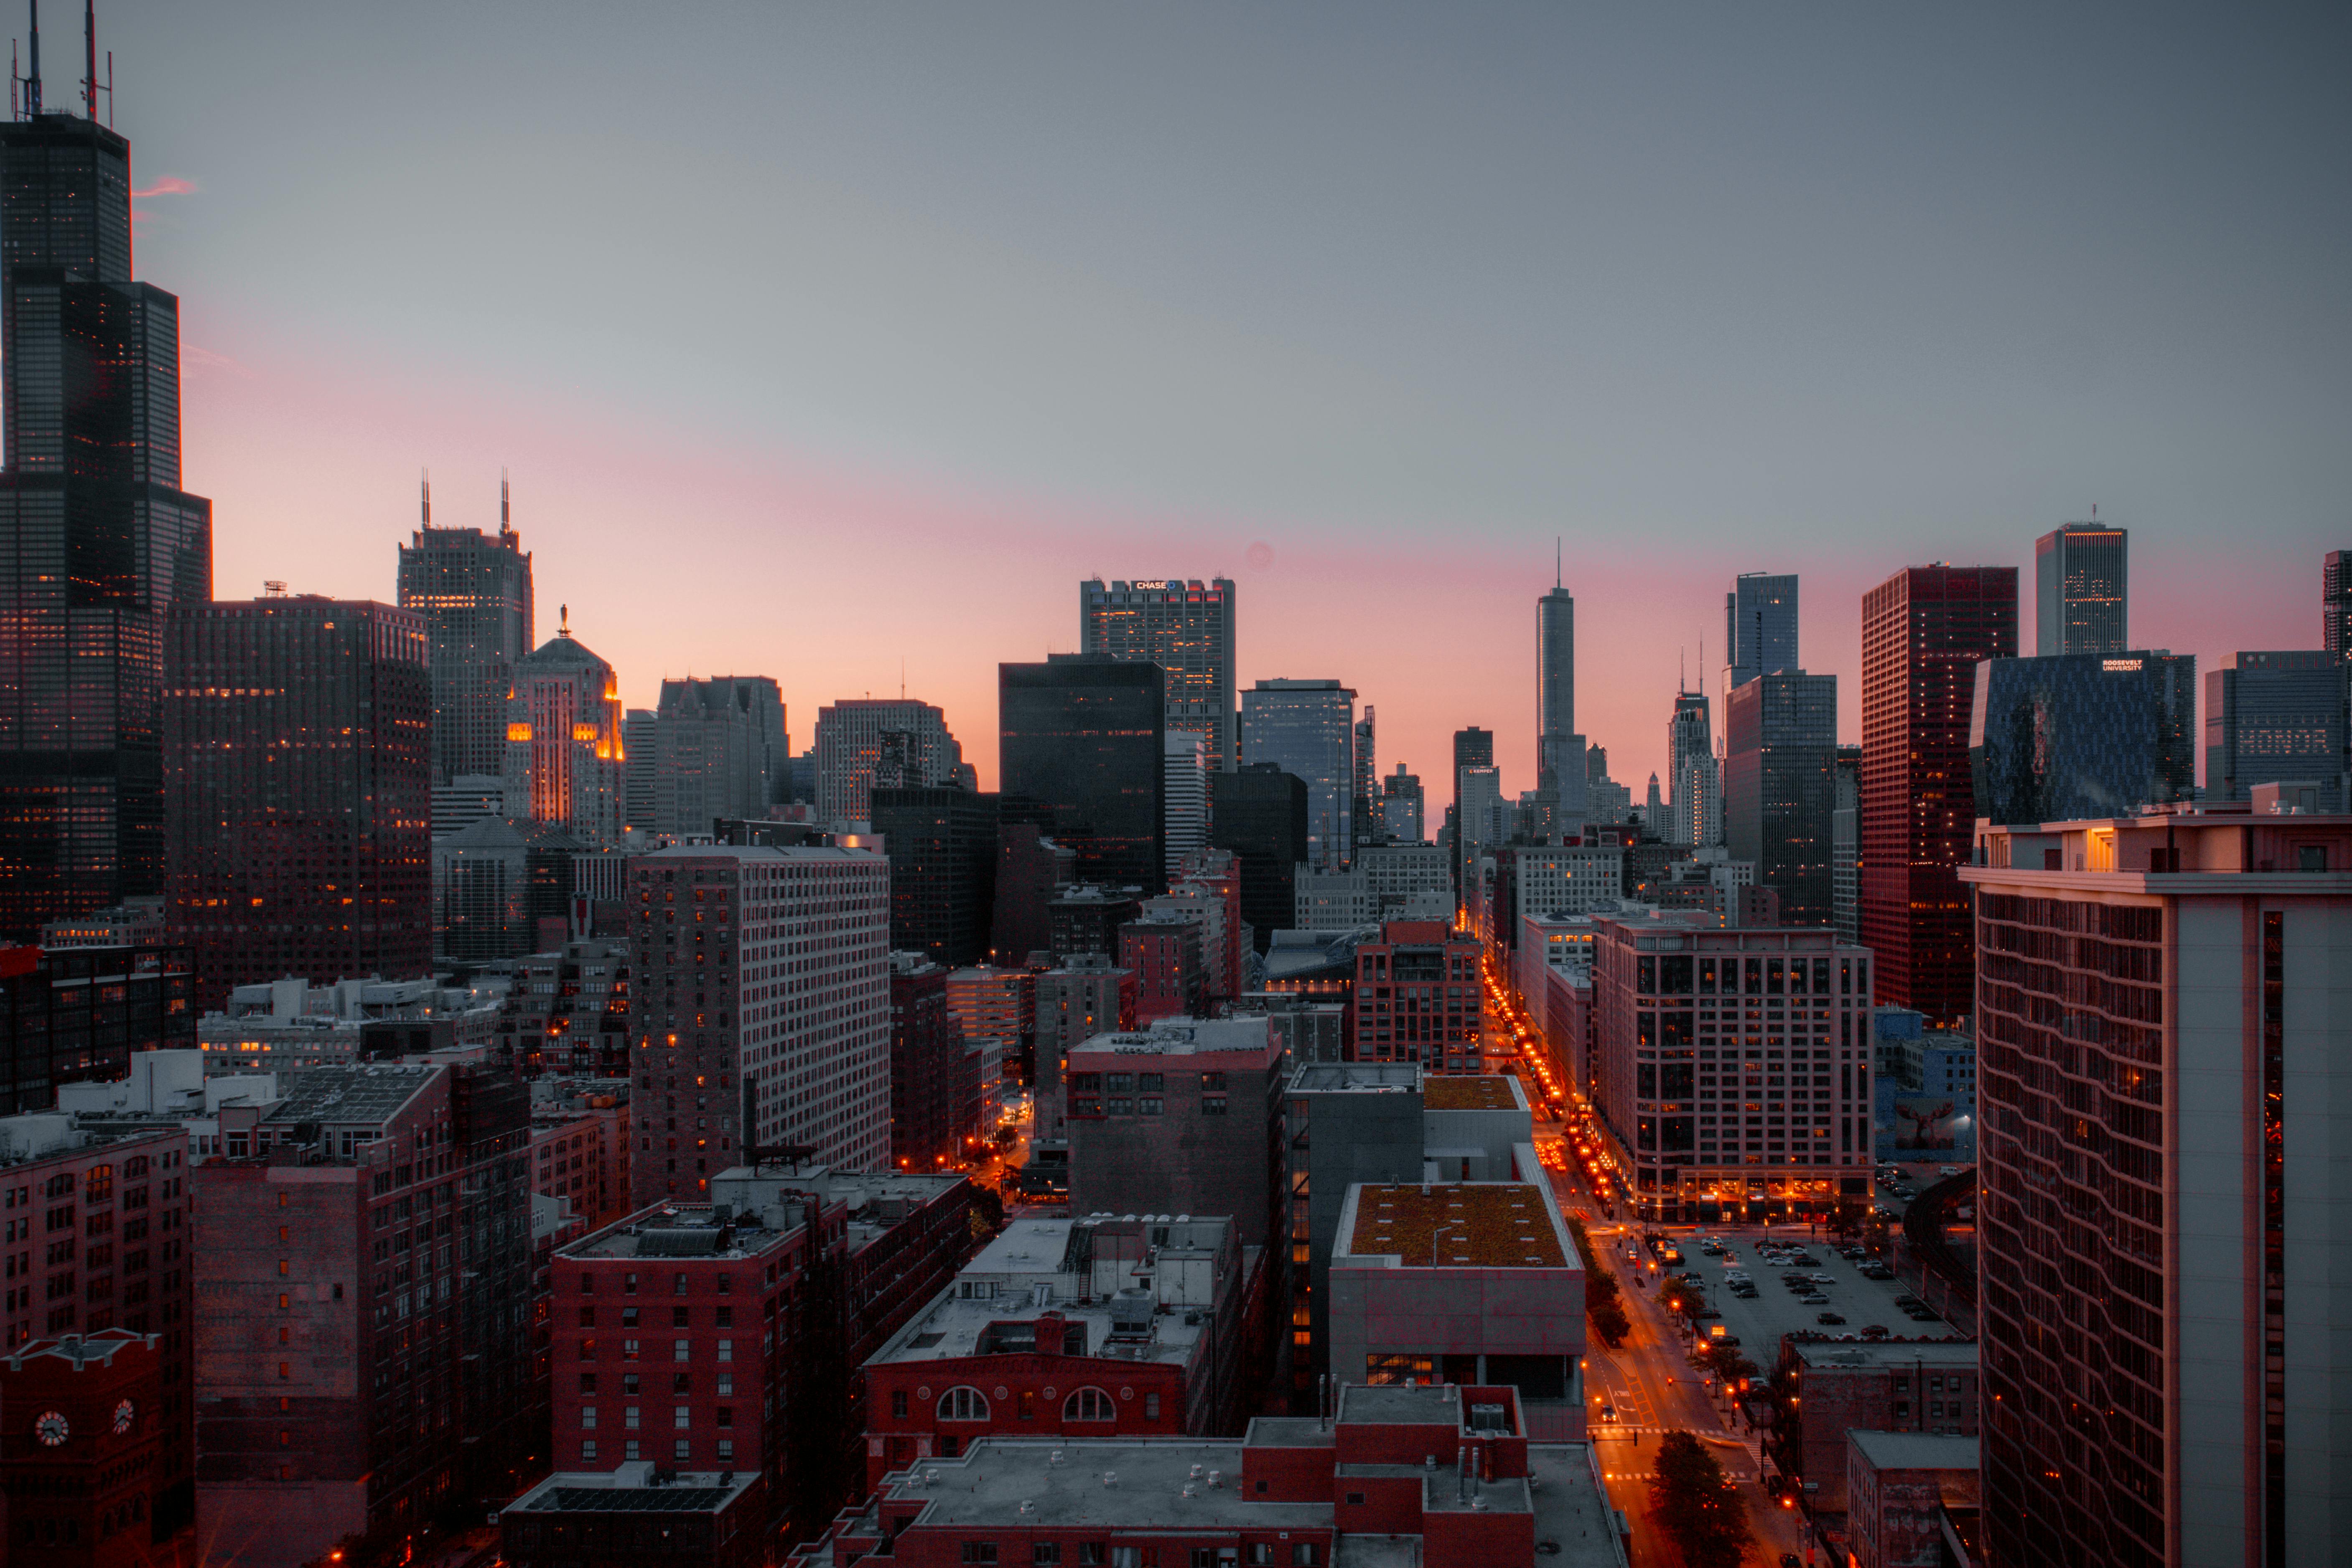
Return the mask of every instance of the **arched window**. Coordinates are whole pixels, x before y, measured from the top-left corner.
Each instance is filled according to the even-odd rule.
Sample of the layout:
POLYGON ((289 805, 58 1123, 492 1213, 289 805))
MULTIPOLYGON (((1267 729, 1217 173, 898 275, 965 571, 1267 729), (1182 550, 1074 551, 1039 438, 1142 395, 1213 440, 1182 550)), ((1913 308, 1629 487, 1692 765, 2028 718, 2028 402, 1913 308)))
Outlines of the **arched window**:
POLYGON ((988 1401, 979 1389, 966 1385, 951 1388, 942 1394, 938 1405, 938 1418, 944 1420, 984 1420, 989 1418, 990 1411, 988 1401))
POLYGON ((1116 1408, 1111 1396, 1103 1389, 1088 1385, 1075 1392, 1065 1401, 1063 1419, 1072 1421, 1110 1421, 1115 1419, 1116 1408))

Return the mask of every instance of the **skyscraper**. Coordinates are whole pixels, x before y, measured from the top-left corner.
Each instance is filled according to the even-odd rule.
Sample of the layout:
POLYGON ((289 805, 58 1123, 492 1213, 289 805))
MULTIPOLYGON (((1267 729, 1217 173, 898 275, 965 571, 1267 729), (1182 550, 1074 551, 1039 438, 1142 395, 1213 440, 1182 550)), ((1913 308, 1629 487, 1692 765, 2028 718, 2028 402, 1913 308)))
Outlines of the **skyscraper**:
POLYGON ((1669 830, 1659 835, 1667 843, 1701 847, 1721 841, 1720 778, 1712 748, 1710 708, 1705 690, 1678 692, 1669 723, 1668 750, 1669 830))
POLYGON ((961 746, 949 729, 943 710, 934 705, 903 699, 844 699, 820 709, 815 728, 817 816, 825 822, 863 820, 868 817, 868 792, 879 783, 895 787, 955 784, 962 763, 961 746))
POLYGON ((210 502, 182 490, 177 299, 132 278, 130 143, 92 118, 41 110, 37 48, 23 116, 0 127, 0 417, 5 417, 5 471, 0 471, 0 932, 32 937, 46 921, 162 892, 164 863, 161 703, 165 617, 175 605, 211 597, 210 502))
POLYGON ((2066 523, 2036 541, 2037 655, 2084 654, 2120 654, 2127 650, 2127 531, 2094 522, 2066 523))
POLYGON ((1219 578, 1209 581, 1165 579, 1105 583, 1095 578, 1081 582, 1081 653, 1087 655, 1155 663, 1163 669, 1167 729, 1202 734, 1211 772, 1231 772, 1241 760, 1235 714, 1235 592, 1233 581, 1219 578))
POLYGON ((2226 654, 2205 677, 2205 799, 2242 802, 2255 784, 2290 779, 2317 782, 2326 810, 2345 810, 2344 775, 2347 748, 2345 688, 2350 665, 2326 650, 2294 650, 2226 654))
POLYGON ((902 788, 877 787, 869 795, 869 819, 890 865, 891 947, 895 952, 920 952, 934 963, 955 968, 984 963, 988 956, 997 858, 998 797, 950 785, 923 785, 902 788))
POLYGON ((2323 647, 2339 658, 2352 658, 2352 551, 2327 552, 2323 563, 2322 603, 2323 619, 2323 647))
POLYGON ((1354 726, 1352 745, 1353 782, 1351 792, 1351 818, 1355 837, 1359 842, 1377 838, 1382 831, 1378 807, 1379 791, 1376 754, 1377 730, 1374 707, 1368 704, 1354 726))
POLYGON ((1447 847, 1454 873, 1457 906, 1465 890, 1460 876, 1463 862, 1462 801, 1461 777, 1464 768, 1494 766, 1494 733, 1475 726, 1455 731, 1453 743, 1453 760, 1447 777, 1452 785, 1451 840, 1447 847))
POLYGON ((516 663, 508 707, 505 754, 508 810, 518 817, 561 825, 583 843, 598 847, 619 842, 625 805, 623 715, 614 668, 572 637, 564 615, 557 637, 516 663))
POLYGON ((1212 774, 1212 843, 1232 853, 1240 864, 1240 916, 1252 929, 1252 941, 1260 954, 1268 950, 1275 931, 1292 928, 1296 916, 1296 867, 1306 858, 1308 830, 1308 790, 1305 783, 1271 763, 1249 763, 1234 773, 1212 774))
POLYGON ((1726 649, 1726 693, 1772 669, 1799 669, 1799 580, 1796 574, 1741 574, 1727 595, 1726 649))
POLYGON ((1198 733, 1171 729, 1164 733, 1163 763, 1165 802, 1164 859, 1168 879, 1173 883, 1183 858, 1208 847, 1209 781, 1205 742, 1198 733))
POLYGON ((2343 1422, 2352 1288, 2335 1263, 2352 1227, 2352 1205, 2336 1174, 2352 1122, 2341 1085, 2352 1029, 2333 999, 2351 955, 2352 817, 2182 811, 1989 829, 1961 877, 1976 895, 1979 1128, 1975 1215, 1984 1386, 1982 1522, 1988 1560, 2008 1565, 2305 1564, 2340 1561, 2352 1507, 2352 1474, 2333 1435, 2343 1422))
POLYGON ((1954 1021, 1970 1011, 1973 960, 1969 900, 1954 871, 1968 855, 1976 811, 1967 751, 1978 661, 2015 657, 2017 647, 2017 573, 2015 568, 1937 565, 1906 568, 1866 594, 1864 599, 1860 910, 1862 942, 1874 953, 1879 1002, 1914 1008, 1937 1022, 1954 1021))
POLYGON ((1558 809, 1580 814, 1586 805, 1588 779, 1583 739, 1575 727, 1575 630, 1574 600, 1557 578, 1554 589, 1539 597, 1538 626, 1538 711, 1537 759, 1538 792, 1551 792, 1558 809))
POLYGON ((495 538, 474 528, 436 528, 432 525, 429 484, 420 488, 420 527, 398 553, 398 604, 424 616, 430 642, 433 696, 432 752, 435 783, 445 784, 460 775, 494 775, 503 771, 509 693, 515 664, 535 647, 531 559, 511 526, 509 489, 501 477, 500 527, 495 538))
POLYGON ((306 595, 177 606, 168 623, 163 699, 168 930, 190 949, 199 1007, 219 1007, 231 987, 293 975, 322 984, 375 974, 396 980, 429 974, 432 956, 428 639, 421 616, 383 605, 306 595))
POLYGON ((1163 673, 1157 664, 1084 655, 1050 657, 1044 664, 1000 664, 1000 784, 1008 814, 1032 806, 1051 817, 1051 837, 1076 852, 1076 876, 1086 880, 1158 892, 1165 886, 1165 780, 1163 673))
POLYGON ((1835 805, 1836 678, 1784 668, 1765 670, 1735 688, 1727 697, 1722 788, 1725 840, 1732 858, 1753 863, 1757 885, 1772 887, 1778 894, 1781 923, 1790 926, 1828 926, 1833 920, 1832 816, 1835 805))
POLYGON ((1393 841, 1408 844, 1423 843, 1427 837, 1423 784, 1417 775, 1408 773, 1405 763, 1398 762, 1392 773, 1382 779, 1380 806, 1384 835, 1393 841))
POLYGON ((1354 691, 1335 679, 1262 679, 1242 696, 1242 747, 1249 763, 1270 763, 1305 782, 1309 791, 1308 862, 1319 869, 1342 870, 1353 848, 1354 691))
POLYGON ((2141 806, 2195 798, 2196 658, 2158 651, 2116 656, 2076 654, 1984 661, 1978 665, 1969 742, 1975 817, 2004 826, 2133 813, 2141 806))
POLYGON ((790 760, 785 709, 776 681, 764 676, 664 679, 652 735, 655 753, 651 779, 653 832, 708 835, 718 818, 756 819, 767 816, 785 784, 790 760))
POLYGON ((1860 795, 1861 747, 1843 744, 1837 747, 1834 761, 1832 840, 1832 923, 1842 941, 1851 943, 1859 941, 1860 795))

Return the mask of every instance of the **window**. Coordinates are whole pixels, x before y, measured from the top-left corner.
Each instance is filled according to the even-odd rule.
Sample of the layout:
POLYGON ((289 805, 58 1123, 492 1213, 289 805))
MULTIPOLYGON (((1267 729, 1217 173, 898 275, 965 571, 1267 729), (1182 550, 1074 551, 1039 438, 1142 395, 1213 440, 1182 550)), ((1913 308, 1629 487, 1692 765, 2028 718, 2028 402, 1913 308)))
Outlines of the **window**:
POLYGON ((674 1445, 674 1457, 681 1466, 691 1460, 691 1448, 690 1438, 678 1438, 674 1445))
POLYGON ((719 1438, 716 1445, 716 1459, 724 1462, 731 1462, 734 1458, 734 1446, 731 1438, 719 1438))
POLYGON ((891 1392, 890 1400, 890 1412, 893 1418, 905 1420, 908 1415, 908 1399, 907 1391, 903 1389, 896 1389, 891 1392))
POLYGON ((597 1444, 593 1439, 583 1441, 581 1445, 581 1458, 584 1461, 594 1461, 597 1457, 597 1444))
POLYGON ((940 1397, 938 1406, 938 1418, 944 1420, 986 1420, 991 1413, 988 1402, 978 1388, 963 1385, 950 1389, 940 1397))
POLYGON ((1081 1542, 1078 1546, 1078 1568, 1100 1568, 1107 1563, 1108 1552, 1104 1542, 1081 1542))
POLYGON ((967 1541, 961 1543, 961 1562, 969 1564, 993 1564, 999 1562, 998 1548, 995 1542, 967 1541))
POLYGON ((627 1339, 623 1342, 623 1360, 627 1361, 635 1361, 639 1359, 640 1341, 634 1339, 627 1339))
POLYGON ((1207 1116, 1223 1116, 1227 1114, 1227 1098, 1223 1095, 1209 1095, 1203 1097, 1201 1103, 1201 1114, 1207 1116))
POLYGON ((1297 1568, 1314 1568, 1318 1562, 1317 1542, 1304 1542, 1294 1544, 1292 1561, 1297 1568))
POLYGON ((597 1414, 596 1407, 593 1405, 582 1405, 581 1410, 581 1426, 583 1430, 594 1430, 597 1426, 597 1414))
MULTIPOLYGON (((732 1339, 721 1339, 717 1342, 717 1361, 723 1363, 732 1362, 732 1339)), ((678 1358, 682 1360, 687 1359, 682 1349, 678 1358)), ((682 1347, 686 1342, 679 1342, 682 1347)))
POLYGON ((1039 1542, 1033 1546, 1033 1563, 1040 1568, 1051 1568, 1061 1563, 1062 1559, 1059 1542, 1039 1542))
POLYGON ((674 1360, 678 1363, 687 1363, 690 1358, 690 1340, 684 1338, 679 1338, 674 1341, 674 1360))
POLYGON ((594 1373, 583 1373, 579 1378, 579 1391, 582 1394, 592 1395, 597 1392, 597 1378, 594 1373))
POLYGON ((1116 1405, 1110 1395, 1101 1388, 1087 1385, 1075 1392, 1065 1401, 1063 1418, 1069 1421, 1113 1421, 1116 1417, 1116 1405))
POLYGON ((1147 1419, 1157 1420, 1160 1413, 1160 1394, 1156 1391, 1147 1393, 1144 1397, 1145 1406, 1145 1415, 1147 1419))

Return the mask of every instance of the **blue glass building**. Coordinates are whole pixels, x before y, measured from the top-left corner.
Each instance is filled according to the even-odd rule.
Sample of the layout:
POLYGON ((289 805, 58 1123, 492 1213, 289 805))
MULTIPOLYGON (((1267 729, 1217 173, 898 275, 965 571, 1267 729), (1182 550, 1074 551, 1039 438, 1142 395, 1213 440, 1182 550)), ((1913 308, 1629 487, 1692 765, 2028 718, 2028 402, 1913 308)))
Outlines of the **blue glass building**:
POLYGON ((2103 656, 2085 654, 1987 660, 1977 665, 1970 731, 1970 758, 1977 818, 1998 824, 2031 824, 2130 814, 2143 805, 2194 798, 2195 657, 2157 651, 2103 656))

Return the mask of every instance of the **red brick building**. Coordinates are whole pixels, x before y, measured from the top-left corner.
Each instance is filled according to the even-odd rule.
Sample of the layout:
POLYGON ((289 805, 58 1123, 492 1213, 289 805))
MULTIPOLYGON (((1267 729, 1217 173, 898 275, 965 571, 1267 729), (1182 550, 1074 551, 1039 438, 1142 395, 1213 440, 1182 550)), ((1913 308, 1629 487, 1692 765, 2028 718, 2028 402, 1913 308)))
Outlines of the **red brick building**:
POLYGON ((982 1100, 979 1047, 968 1041, 947 1000, 948 970, 918 952, 893 952, 890 959, 891 1078, 891 1160, 897 1169, 929 1172, 954 1166, 970 1156, 981 1133, 982 1100))
POLYGON ((624 1078, 601 1079, 539 1079, 530 1081, 532 1191, 569 1202, 574 1214, 593 1227, 614 1222, 631 1211, 630 1079, 624 1078))
POLYGON ((1136 1018, 1142 1024, 1161 1017, 1201 1017, 1206 1015, 1206 983, 1202 957, 1202 928, 1200 922, 1174 914, 1132 919, 1118 929, 1118 964, 1137 976, 1136 1018))
MULTIPOLYGON (((118 1330, 152 1338, 155 1489, 150 1521, 163 1537, 185 1528, 194 1518, 195 1445, 187 1135, 175 1124, 125 1132, 83 1131, 70 1116, 51 1112, 0 1119, 0 1275, 5 1275, 0 1335, 10 1352, 72 1334, 94 1336, 118 1330)), ((13 1426, 13 1405, 0 1405, 0 1417, 13 1426)))
POLYGON ((1974 946, 1969 898, 1956 874, 1971 846, 1976 814, 1969 748, 1977 663, 2018 654, 2018 584, 2015 567, 1907 567, 1864 595, 1863 638, 1863 742, 1860 775, 1860 942, 1875 955, 1876 1001, 1916 1008, 1937 1025, 1948 1024, 1973 1011, 1974 946))
POLYGON ((956 1458, 940 1458, 891 1476, 875 1496, 791 1560, 805 1568, 885 1560, 899 1568, 946 1568, 961 1564, 1248 1565, 1308 1568, 1354 1562, 1419 1564, 1419 1568, 1593 1568, 1624 1562, 1622 1538, 1589 1444, 1529 1442, 1511 1387, 1502 1386, 1341 1387, 1332 1417, 1257 1417, 1240 1442, 1157 1438, 984 1438, 956 1458))
POLYGON ((1349 1029, 1349 1060, 1423 1062, 1431 1071, 1482 1072, 1481 943, 1474 937, 1437 921, 1390 921, 1383 924, 1381 940, 1357 945, 1349 1029))
POLYGON ((36 1340, 0 1359, 0 1494, 6 1500, 0 1558, 21 1568, 143 1568, 182 1561, 191 1544, 184 1510, 172 1521, 164 1494, 185 1480, 167 1475, 165 1458, 183 1426, 163 1411, 163 1360, 156 1335, 109 1329, 36 1340))
POLYGON ((1241 1247, 1229 1219, 1151 1217, 1019 1220, 971 1261, 953 1282, 866 1361, 866 1466, 869 1489, 887 1473, 937 1456, 951 1457, 984 1436, 1218 1436, 1238 1434, 1265 1377, 1267 1345, 1265 1249, 1241 1247))
POLYGON ((519 1075, 533 1079, 545 1075, 604 1078, 627 1077, 630 1068, 632 993, 629 943, 622 938, 594 938, 566 942, 560 950, 517 958, 513 985, 499 1007, 496 1024, 498 1049, 519 1075))
POLYGON ((1979 1345, 1973 1341, 1853 1342, 1792 1336, 1785 1341, 1771 1381, 1775 1419, 1764 1450, 1767 1462, 1799 1489, 1812 1513, 1841 1515, 1846 1510, 1847 1435, 1859 1430, 1976 1437, 1979 1432, 1979 1345))

